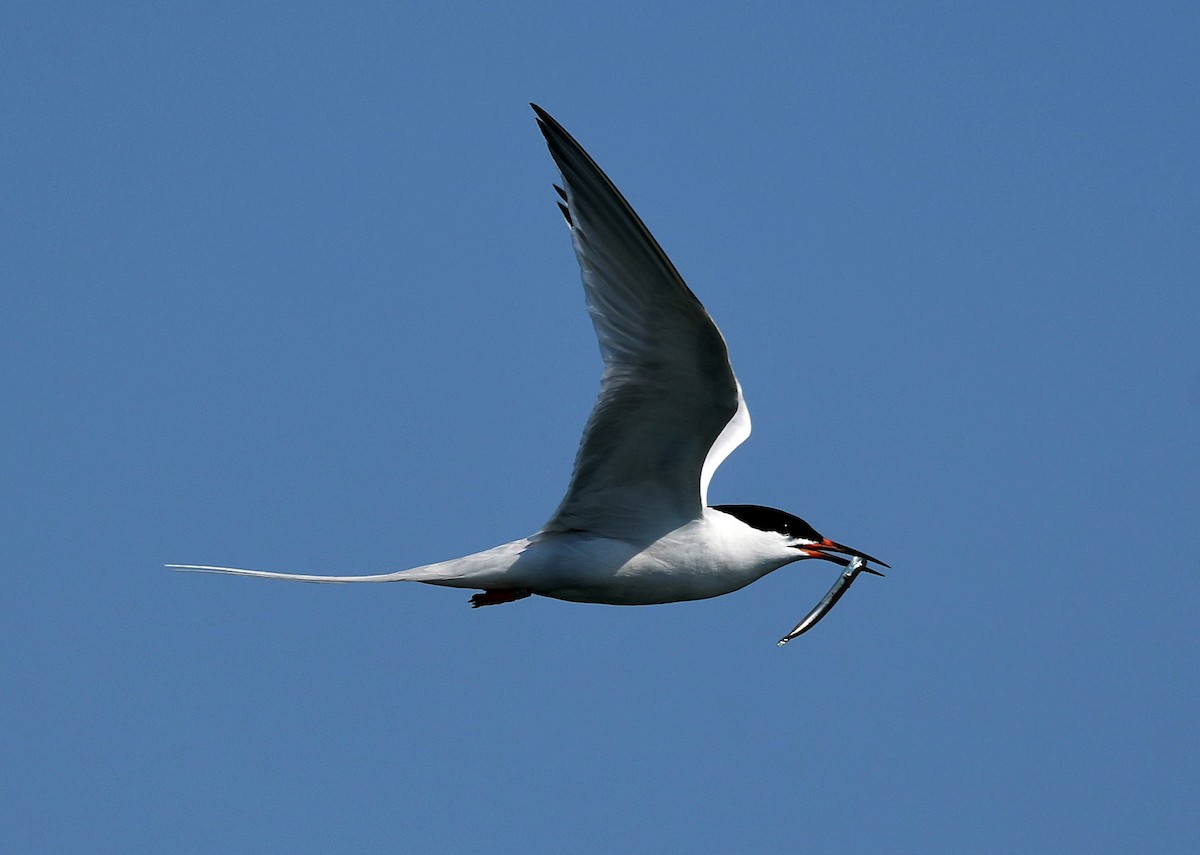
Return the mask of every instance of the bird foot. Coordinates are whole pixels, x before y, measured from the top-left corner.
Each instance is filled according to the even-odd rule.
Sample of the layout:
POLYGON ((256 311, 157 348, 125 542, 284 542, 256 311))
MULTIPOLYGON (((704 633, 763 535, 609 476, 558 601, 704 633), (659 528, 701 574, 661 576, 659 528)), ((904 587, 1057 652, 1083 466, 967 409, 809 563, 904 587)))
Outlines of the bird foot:
POLYGON ((497 590, 486 590, 481 593, 473 595, 469 600, 472 608, 511 602, 531 596, 532 592, 527 589, 499 589, 497 590))

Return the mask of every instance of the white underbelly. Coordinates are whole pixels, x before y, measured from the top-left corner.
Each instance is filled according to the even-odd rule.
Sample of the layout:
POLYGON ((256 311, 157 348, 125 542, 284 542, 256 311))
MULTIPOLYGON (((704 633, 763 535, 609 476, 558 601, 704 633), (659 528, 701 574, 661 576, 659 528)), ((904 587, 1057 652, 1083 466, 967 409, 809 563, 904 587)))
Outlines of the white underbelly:
POLYGON ((409 579, 440 585, 489 590, 522 590, 560 600, 619 605, 643 605, 712 598, 740 589, 786 563, 797 559, 799 554, 756 551, 754 540, 743 537, 749 530, 737 523, 722 527, 720 519, 715 523, 706 517, 653 539, 642 541, 603 537, 581 532, 543 533, 463 558, 415 569, 409 579))
POLYGON ((761 577, 768 570, 731 566, 714 553, 683 554, 677 549, 669 549, 669 560, 652 546, 641 550, 618 543, 597 552, 594 540, 590 549, 580 550, 576 563, 560 565, 529 588, 536 594, 561 600, 618 605, 645 605, 711 598, 737 590, 761 577))

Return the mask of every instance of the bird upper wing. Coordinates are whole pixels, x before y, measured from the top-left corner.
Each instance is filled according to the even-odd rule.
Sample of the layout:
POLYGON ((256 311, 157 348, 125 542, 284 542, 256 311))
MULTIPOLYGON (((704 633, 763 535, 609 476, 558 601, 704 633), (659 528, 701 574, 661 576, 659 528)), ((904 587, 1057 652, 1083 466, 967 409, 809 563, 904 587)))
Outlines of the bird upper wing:
POLYGON ((665 531, 701 516, 711 475, 728 454, 750 434, 750 419, 720 331, 636 213, 583 148, 544 110, 532 105, 564 183, 558 190, 581 270, 587 307, 597 334, 604 365, 600 394, 586 425, 566 495, 546 526, 546 531, 579 530, 614 536, 665 531))

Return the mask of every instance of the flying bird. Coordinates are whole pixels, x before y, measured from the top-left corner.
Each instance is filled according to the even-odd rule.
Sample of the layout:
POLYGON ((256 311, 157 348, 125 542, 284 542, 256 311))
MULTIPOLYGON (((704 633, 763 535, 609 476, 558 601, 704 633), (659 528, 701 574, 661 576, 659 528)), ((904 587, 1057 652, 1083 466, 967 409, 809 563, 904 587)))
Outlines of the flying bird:
POLYGON ((581 270, 587 309, 594 325, 604 365, 599 396, 584 429, 567 492, 545 525, 533 535, 463 557, 391 573, 361 576, 304 575, 201 565, 168 565, 174 569, 322 583, 391 582, 409 581, 481 591, 470 598, 473 607, 501 604, 536 595, 568 601, 620 605, 657 604, 704 599, 731 593, 788 564, 818 558, 846 567, 827 596, 784 641, 808 629, 829 610, 860 570, 882 576, 866 562, 889 566, 867 554, 824 537, 803 519, 781 510, 750 504, 707 505, 708 486, 716 469, 751 432, 750 417, 721 333, 637 214, 597 164, 557 121, 536 105, 531 105, 562 180, 555 188, 581 270))

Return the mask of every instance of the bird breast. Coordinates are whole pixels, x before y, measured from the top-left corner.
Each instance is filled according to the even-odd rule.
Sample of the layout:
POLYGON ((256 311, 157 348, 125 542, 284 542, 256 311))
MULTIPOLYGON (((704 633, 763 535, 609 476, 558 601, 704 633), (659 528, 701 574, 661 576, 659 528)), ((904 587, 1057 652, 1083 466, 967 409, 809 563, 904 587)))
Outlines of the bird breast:
POLYGON ((710 511, 702 518, 644 543, 596 536, 581 532, 567 532, 534 540, 522 558, 531 576, 526 586, 536 594, 563 600, 621 605, 656 604, 710 598, 739 589, 801 556, 795 550, 784 547, 781 536, 757 531, 724 514, 710 511))

